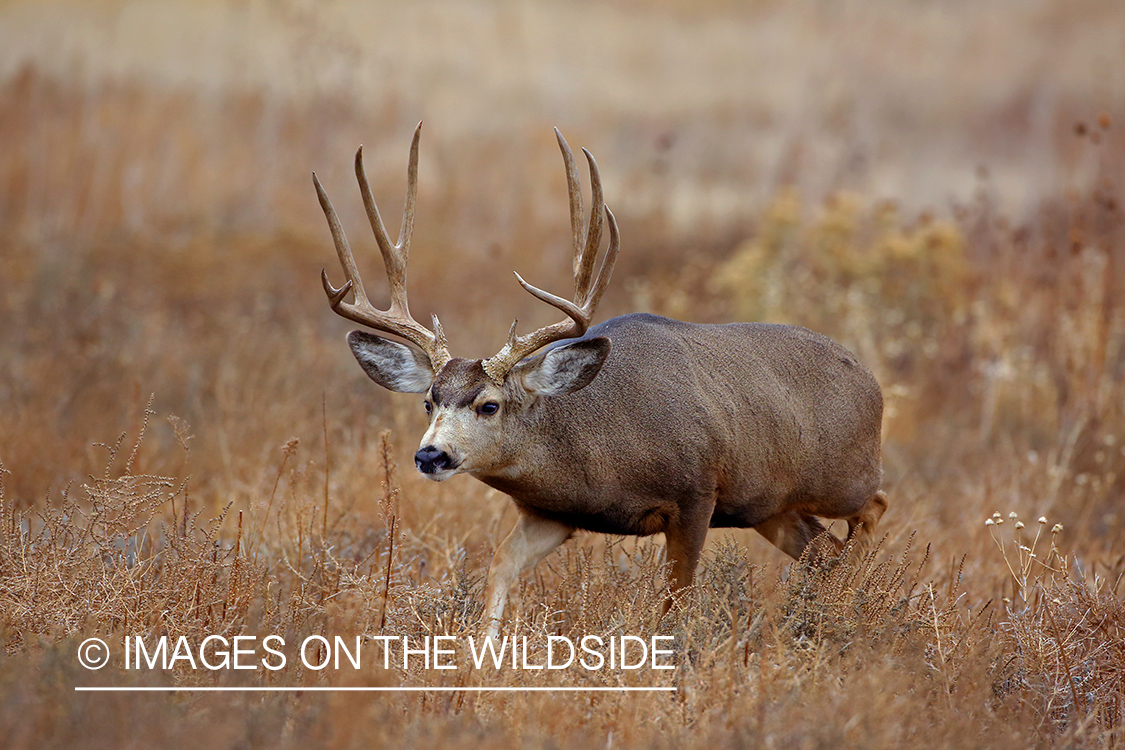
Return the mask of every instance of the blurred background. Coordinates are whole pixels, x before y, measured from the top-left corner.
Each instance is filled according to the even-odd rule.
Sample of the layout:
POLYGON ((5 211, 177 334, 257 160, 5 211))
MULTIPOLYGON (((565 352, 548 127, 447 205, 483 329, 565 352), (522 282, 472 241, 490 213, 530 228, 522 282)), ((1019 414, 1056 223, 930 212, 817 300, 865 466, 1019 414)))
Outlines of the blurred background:
MULTIPOLYGON (((1094 542, 1114 537, 1125 472, 1122 401, 1125 270, 1119 200, 1125 141, 1125 11, 1117 0, 855 1, 836 2, 629 0, 598 2, 435 0, 409 3, 294 0, 8 1, 0 5, 0 443, 8 497, 19 509, 34 506, 101 466, 116 435, 139 426, 150 393, 157 418, 137 459, 142 472, 191 473, 195 500, 205 508, 261 506, 289 437, 302 440, 298 471, 323 472, 325 438, 333 448, 332 491, 355 503, 374 479, 373 441, 391 427, 405 468, 425 422, 420 403, 380 391, 356 367, 342 339, 349 326, 330 312, 316 276, 342 279, 309 177, 316 169, 348 228, 374 302, 386 288, 351 170, 359 143, 388 226, 398 226, 410 134, 422 119, 420 193, 410 270, 414 316, 441 315, 456 355, 479 357, 498 351, 512 317, 526 330, 553 320, 554 312, 519 290, 511 271, 565 296, 570 290, 566 186, 551 127, 595 153, 624 238, 621 259, 599 317, 644 309, 692 321, 762 320, 805 324, 842 340, 876 372, 887 396, 886 461, 896 523, 946 534, 1001 501, 1080 523, 1094 542)), ((424 518, 441 508, 472 528, 482 502, 498 520, 508 506, 467 478, 436 487, 403 470, 404 491, 424 518)))

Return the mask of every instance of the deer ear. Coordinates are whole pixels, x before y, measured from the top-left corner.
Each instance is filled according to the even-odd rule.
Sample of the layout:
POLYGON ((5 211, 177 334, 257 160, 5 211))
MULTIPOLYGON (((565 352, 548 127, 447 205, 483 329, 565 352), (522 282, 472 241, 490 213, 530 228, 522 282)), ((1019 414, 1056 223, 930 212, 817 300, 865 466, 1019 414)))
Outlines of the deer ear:
POLYGON ((579 390, 589 384, 598 374, 610 352, 610 339, 603 337, 578 341, 551 349, 544 354, 517 365, 513 370, 513 374, 520 378, 525 389, 532 394, 539 396, 565 395, 579 390))
POLYGON ((430 362, 425 355, 408 346, 390 341, 363 331, 356 330, 349 333, 347 338, 352 352, 361 366, 371 379, 383 387, 395 392, 414 393, 425 393, 433 383, 434 375, 430 362))

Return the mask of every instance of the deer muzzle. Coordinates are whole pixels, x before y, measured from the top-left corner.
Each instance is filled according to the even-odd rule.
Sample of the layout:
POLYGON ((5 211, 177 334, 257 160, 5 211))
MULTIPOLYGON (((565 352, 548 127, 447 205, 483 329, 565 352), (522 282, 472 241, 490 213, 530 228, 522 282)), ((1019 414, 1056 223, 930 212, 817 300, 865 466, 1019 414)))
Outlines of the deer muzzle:
POLYGON ((419 449, 415 455, 415 462, 419 471, 428 475, 436 475, 446 472, 455 468, 453 460, 447 452, 439 449, 432 445, 428 445, 419 449))

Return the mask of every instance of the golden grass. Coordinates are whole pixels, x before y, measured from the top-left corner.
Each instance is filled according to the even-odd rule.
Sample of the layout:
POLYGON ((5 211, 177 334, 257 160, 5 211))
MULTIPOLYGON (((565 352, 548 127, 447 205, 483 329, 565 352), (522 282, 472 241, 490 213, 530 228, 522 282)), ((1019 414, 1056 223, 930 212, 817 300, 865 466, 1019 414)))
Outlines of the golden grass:
MULTIPOLYGON (((1119 747, 1125 727, 1125 623, 1121 503, 1125 492, 1125 237, 1121 213, 1125 110, 1119 97, 1091 90, 1077 70, 1114 28, 1115 4, 1093 1, 1023 12, 998 2, 960 16, 890 8, 825 19, 780 3, 693 5, 528 6, 512 27, 462 8, 452 17, 513 42, 469 66, 513 75, 462 118, 426 122, 411 291, 414 310, 440 313, 456 353, 480 357, 498 349, 512 316, 529 326, 550 320, 509 278, 512 267, 549 289, 567 289, 565 192, 546 117, 558 117, 573 145, 593 145, 624 233, 623 255, 601 317, 641 308, 697 321, 757 319, 805 324, 841 340, 875 370, 886 392, 885 457, 889 502, 881 544, 846 564, 792 563, 750 531, 713 532, 696 585, 664 621, 661 541, 580 536, 519 581, 503 632, 541 643, 549 635, 674 634, 674 672, 386 669, 369 659, 359 671, 82 670, 75 655, 85 637, 247 635, 475 636, 489 556, 515 517, 505 497, 465 477, 435 486, 407 467, 425 417, 416 399, 380 392, 355 366, 315 277, 334 260, 307 174, 315 166, 352 233, 373 299, 382 288, 349 172, 351 148, 364 140, 376 195, 392 225, 401 199, 409 133, 428 94, 448 114, 466 80, 437 76, 416 90, 403 83, 450 50, 382 69, 387 51, 329 42, 349 6, 334 6, 307 30, 310 47, 359 61, 348 86, 308 81, 271 89, 249 71, 221 82, 114 72, 112 55, 94 58, 84 81, 42 58, 0 61, 0 507, 0 732, 6 747, 303 746, 432 746, 1119 747), (604 57, 605 83, 585 101, 549 88, 548 59, 511 73, 515 44, 580 29, 582 18, 635 20, 638 26, 604 57), (675 694, 354 693, 121 695, 74 693, 75 685, 668 685, 675 694), (788 77, 739 79, 760 102, 706 72, 749 62, 740 33, 763 23, 827 57, 778 50, 788 77), (804 120, 784 118, 788 93, 828 62, 842 70, 804 120), (871 144, 904 131, 935 186, 878 176, 905 163, 871 144), (1005 32, 958 67, 944 51, 965 18, 1005 32), (682 63, 661 97, 659 76, 627 85, 664 58, 645 44, 668 38, 682 63), (1060 66, 1033 82, 1034 54, 1011 46, 1016 36, 1059 51, 1060 66), (960 157, 986 165, 965 183, 956 175, 960 157), (917 86, 933 74, 961 98, 917 86), (890 64, 910 44, 933 53, 890 64), (875 161, 849 172, 847 154, 875 161), (867 130, 848 111, 875 118, 867 130)), ((53 28, 49 10, 11 2, 6 17, 53 28)), ((285 35, 302 31, 307 8, 286 2, 285 35)), ((261 49, 296 50, 271 32, 261 49)))

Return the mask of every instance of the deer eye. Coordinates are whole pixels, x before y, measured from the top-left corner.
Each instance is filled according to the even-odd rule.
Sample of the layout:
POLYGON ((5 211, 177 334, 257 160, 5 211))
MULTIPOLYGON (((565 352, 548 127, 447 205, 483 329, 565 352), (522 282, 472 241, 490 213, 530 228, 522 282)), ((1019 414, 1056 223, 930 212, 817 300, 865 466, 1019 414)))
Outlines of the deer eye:
POLYGON ((480 415, 492 415, 498 412, 499 408, 499 403, 492 401, 488 401, 479 406, 477 410, 480 415))
POLYGON ((427 414, 431 414, 432 410, 432 403, 428 400, 427 399, 424 403, 424 408, 427 414))

